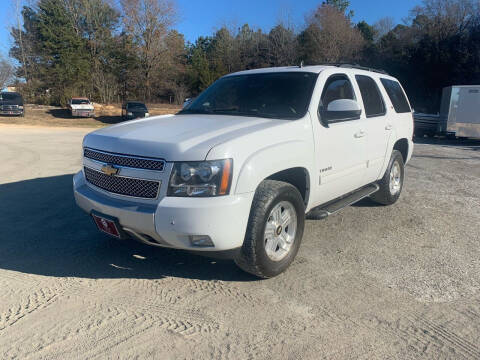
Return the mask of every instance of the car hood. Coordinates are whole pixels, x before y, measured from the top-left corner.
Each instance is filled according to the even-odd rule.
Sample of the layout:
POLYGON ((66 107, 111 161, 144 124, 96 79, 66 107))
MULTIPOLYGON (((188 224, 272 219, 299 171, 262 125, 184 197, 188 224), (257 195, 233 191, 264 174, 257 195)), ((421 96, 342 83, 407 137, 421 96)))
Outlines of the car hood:
POLYGON ((249 133, 266 129, 270 127, 281 126, 289 121, 249 117, 243 117, 216 115, 166 115, 125 122, 95 131, 87 135, 82 146, 115 153, 162 158, 168 161, 200 161, 205 159, 209 151, 216 145, 249 133))
POLYGON ((71 108, 77 110, 81 109, 84 110, 92 110, 94 109, 93 105, 89 104, 71 104, 71 108))

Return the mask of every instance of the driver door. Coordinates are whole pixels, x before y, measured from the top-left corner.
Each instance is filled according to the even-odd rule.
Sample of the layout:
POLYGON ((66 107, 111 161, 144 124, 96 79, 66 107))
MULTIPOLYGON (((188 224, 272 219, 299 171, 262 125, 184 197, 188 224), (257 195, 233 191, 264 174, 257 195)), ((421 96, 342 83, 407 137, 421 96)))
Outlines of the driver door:
POLYGON ((357 101, 358 97, 352 85, 352 81, 347 74, 334 74, 327 78, 321 94, 317 115, 317 121, 314 121, 316 158, 318 167, 319 177, 316 204, 322 204, 353 191, 363 186, 365 176, 367 156, 366 152, 367 146, 365 126, 364 122, 360 116, 344 116, 338 116, 333 120, 327 120, 323 114, 332 101, 346 99, 357 101))

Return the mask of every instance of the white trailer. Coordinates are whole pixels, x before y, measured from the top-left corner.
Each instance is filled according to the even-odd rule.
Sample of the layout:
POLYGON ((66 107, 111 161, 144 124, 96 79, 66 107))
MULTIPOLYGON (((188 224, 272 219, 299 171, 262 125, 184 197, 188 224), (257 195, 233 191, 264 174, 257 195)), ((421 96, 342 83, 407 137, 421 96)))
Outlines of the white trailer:
POLYGON ((480 138, 480 85, 474 85, 470 86, 451 86, 443 89, 440 113, 440 117, 438 125, 438 133, 443 134, 452 135, 460 137, 480 138))

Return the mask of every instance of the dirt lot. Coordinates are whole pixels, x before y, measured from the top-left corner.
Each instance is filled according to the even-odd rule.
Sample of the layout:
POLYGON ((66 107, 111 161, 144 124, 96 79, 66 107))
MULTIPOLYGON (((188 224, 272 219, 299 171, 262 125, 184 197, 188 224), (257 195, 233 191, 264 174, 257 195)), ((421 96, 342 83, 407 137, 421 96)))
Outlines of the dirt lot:
POLYGON ((259 281, 241 272, 231 262, 210 260, 183 252, 152 248, 131 242, 120 242, 106 238, 97 232, 88 216, 75 206, 72 194, 71 175, 80 168, 81 139, 88 129, 47 128, 0 126, 0 358, 43 359, 103 358, 216 359, 480 359, 480 142, 438 141, 432 144, 417 144, 413 158, 407 169, 407 179, 401 200, 392 207, 377 207, 367 200, 355 205, 324 221, 307 221, 302 247, 294 264, 286 273, 274 279, 259 281))
MULTIPOLYGON (((105 105, 95 104, 95 117, 89 118, 71 117, 67 109, 58 107, 25 104, 25 117, 11 116, 0 116, 0 124, 31 125, 62 127, 101 127, 117 123, 122 121, 121 114, 121 109, 120 105, 105 105)), ((160 115, 177 113, 180 109, 177 105, 161 104, 147 104, 150 115, 160 115)))

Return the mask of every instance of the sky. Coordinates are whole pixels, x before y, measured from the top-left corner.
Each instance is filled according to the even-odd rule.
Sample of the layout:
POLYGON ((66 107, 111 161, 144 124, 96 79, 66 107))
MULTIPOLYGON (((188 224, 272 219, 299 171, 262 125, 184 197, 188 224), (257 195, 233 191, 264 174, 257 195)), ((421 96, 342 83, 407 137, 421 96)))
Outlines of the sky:
MULTIPOLYGON (((253 27, 267 31, 281 20, 288 20, 300 29, 304 22, 305 16, 312 12, 321 2, 320 0, 182 0, 177 0, 179 11, 179 20, 175 28, 185 35, 185 40, 192 42, 199 36, 211 35, 217 29, 226 24, 230 27, 237 28, 246 23, 253 27)), ((401 23, 413 7, 421 3, 421 0, 351 0, 351 9, 355 11, 354 22, 358 22, 364 20, 371 24, 380 18, 388 16, 394 18, 397 23, 401 23)), ((7 55, 11 44, 9 29, 15 22, 15 6, 16 0, 0 0, 0 54, 7 55)))

